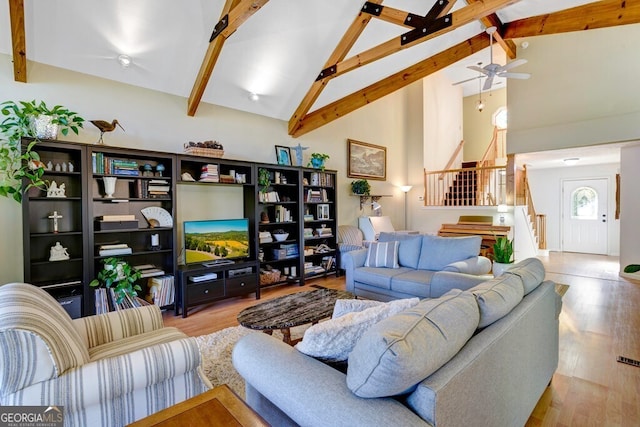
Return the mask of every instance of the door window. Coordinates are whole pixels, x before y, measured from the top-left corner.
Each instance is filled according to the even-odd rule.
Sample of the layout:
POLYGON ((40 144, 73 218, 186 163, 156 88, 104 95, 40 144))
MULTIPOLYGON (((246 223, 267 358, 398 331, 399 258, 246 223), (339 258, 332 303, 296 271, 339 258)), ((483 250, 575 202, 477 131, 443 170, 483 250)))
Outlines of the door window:
POLYGON ((590 187, 580 187, 573 191, 571 199, 571 215, 572 219, 592 220, 597 219, 598 203, 598 196, 596 191, 590 187))

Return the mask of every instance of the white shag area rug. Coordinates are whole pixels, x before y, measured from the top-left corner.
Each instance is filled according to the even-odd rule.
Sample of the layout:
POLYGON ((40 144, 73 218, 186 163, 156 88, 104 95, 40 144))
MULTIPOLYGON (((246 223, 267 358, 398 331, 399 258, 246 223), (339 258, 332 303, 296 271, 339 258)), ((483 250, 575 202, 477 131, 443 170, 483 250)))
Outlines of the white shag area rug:
MULTIPOLYGON (((196 337, 197 342, 202 356, 202 367, 205 374, 214 386, 226 384, 238 395, 243 398, 245 397, 245 384, 243 379, 237 372, 233 366, 231 357, 233 348, 240 338, 248 334, 255 333, 264 333, 239 326, 224 329, 213 333, 196 337)), ((291 328, 291 334, 293 339, 301 338, 309 325, 299 327, 291 328)), ((274 331, 273 336, 278 339, 282 340, 282 333, 279 331, 274 331)))

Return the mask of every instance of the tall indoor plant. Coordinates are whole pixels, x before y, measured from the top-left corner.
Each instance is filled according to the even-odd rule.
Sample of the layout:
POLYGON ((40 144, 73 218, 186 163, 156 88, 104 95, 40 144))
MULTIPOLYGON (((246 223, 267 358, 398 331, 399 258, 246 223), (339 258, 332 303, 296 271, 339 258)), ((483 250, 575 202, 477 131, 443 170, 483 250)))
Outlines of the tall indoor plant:
POLYGON ((44 166, 38 154, 34 149, 38 141, 44 138, 56 138, 58 128, 62 134, 66 136, 70 130, 77 135, 85 120, 75 112, 60 105, 49 108, 44 101, 38 102, 34 101, 7 101, 0 104, 0 112, 5 118, 0 124, 0 196, 10 197, 20 203, 23 195, 29 188, 34 187, 46 189, 48 183, 42 179, 44 172, 44 166), (23 151, 22 147, 22 138, 29 138, 33 139, 23 151), (30 182, 24 187, 22 183, 24 177, 30 182), (45 124, 40 124, 43 117, 45 124))

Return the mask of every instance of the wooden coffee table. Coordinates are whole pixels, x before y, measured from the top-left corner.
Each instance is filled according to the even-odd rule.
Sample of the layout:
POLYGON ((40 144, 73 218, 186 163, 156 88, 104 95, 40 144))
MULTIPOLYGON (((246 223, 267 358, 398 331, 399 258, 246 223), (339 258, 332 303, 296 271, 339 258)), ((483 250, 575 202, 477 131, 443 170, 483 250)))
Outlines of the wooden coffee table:
POLYGON ((137 421, 128 426, 135 427, 158 426, 167 427, 174 426, 209 427, 213 426, 222 427, 269 426, 269 424, 265 421, 225 385, 221 385, 201 394, 137 421))
POLYGON ((291 345, 295 343, 291 339, 290 328, 296 326, 317 322, 332 315, 334 306, 337 299, 355 299, 354 295, 348 292, 340 290, 322 288, 317 290, 300 292, 272 299, 247 308, 239 313, 237 319, 242 326, 270 334, 275 330, 281 330, 283 334, 283 341, 291 345))

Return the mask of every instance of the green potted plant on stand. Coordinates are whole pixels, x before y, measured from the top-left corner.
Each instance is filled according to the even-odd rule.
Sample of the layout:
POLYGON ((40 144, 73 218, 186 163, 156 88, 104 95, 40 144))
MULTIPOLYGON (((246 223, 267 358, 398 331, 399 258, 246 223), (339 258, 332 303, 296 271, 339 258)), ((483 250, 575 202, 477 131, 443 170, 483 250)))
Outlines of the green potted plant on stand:
POLYGON ((312 153, 311 156, 310 160, 307 165, 307 167, 312 167, 316 169, 324 170, 325 169, 325 165, 324 164, 326 160, 330 158, 330 156, 326 154, 322 153, 312 153))
POLYGON ((5 118, 0 124, 0 196, 10 197, 20 203, 24 192, 33 187, 44 189, 48 186, 48 182, 42 179, 44 172, 44 167, 38 154, 34 149, 35 145, 42 139, 55 139, 59 128, 63 135, 67 135, 70 130, 76 134, 83 125, 84 119, 75 112, 69 110, 59 105, 50 108, 42 101, 38 103, 34 100, 29 102, 22 101, 17 102, 9 101, 0 104, 0 111, 5 118), (34 140, 22 151, 22 141, 25 136, 34 140), (23 187, 23 179, 27 180, 28 184, 23 187))
POLYGON ((370 185, 366 179, 360 179, 351 182, 351 190, 354 195, 365 196, 369 196, 370 194, 371 189, 370 185))
POLYGON ((493 269, 492 269, 494 277, 498 277, 513 264, 513 241, 508 239, 506 236, 496 237, 496 241, 493 246, 493 269))
POLYGON ((136 269, 121 259, 116 257, 110 257, 103 260, 103 269, 98 273, 98 277, 90 282, 90 287, 103 287, 109 289, 113 289, 113 293, 115 297, 115 304, 121 304, 126 299, 136 302, 137 292, 143 289, 136 283, 141 277, 141 273, 136 269))

